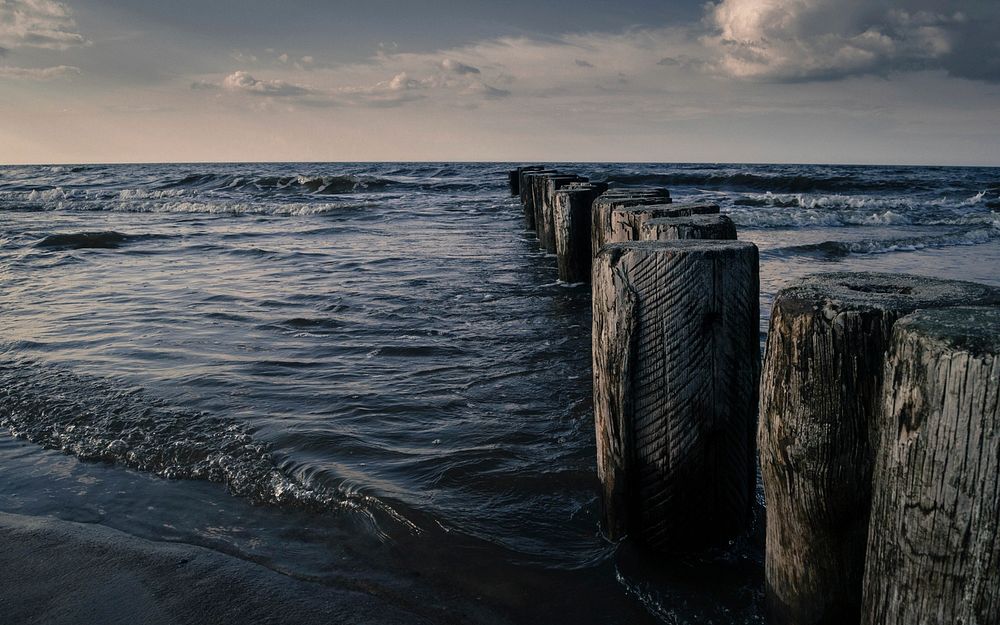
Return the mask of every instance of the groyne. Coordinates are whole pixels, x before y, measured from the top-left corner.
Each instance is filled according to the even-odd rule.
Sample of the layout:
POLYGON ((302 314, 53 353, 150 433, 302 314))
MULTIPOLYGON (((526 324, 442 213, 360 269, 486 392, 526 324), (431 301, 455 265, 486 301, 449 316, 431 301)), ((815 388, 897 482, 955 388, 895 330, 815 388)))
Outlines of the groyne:
POLYGON ((782 289, 774 303, 764 357, 759 348, 759 264, 757 246, 740 240, 735 225, 716 205, 676 203, 667 188, 620 187, 536 165, 510 171, 510 191, 521 199, 528 228, 536 231, 540 247, 556 255, 560 281, 591 284, 593 313, 592 344, 596 466, 601 485, 602 531, 610 540, 630 539, 664 555, 724 544, 748 530, 758 457, 766 499, 765 591, 769 622, 792 625, 973 622, 1000 623, 1000 341, 1000 290, 979 284, 880 273, 831 273, 809 276, 782 289))

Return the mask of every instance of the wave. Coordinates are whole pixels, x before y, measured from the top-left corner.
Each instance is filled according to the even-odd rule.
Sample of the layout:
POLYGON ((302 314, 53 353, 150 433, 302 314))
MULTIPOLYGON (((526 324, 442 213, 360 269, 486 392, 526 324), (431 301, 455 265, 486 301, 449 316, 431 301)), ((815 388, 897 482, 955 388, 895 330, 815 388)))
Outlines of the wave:
POLYGON ((915 251, 923 249, 975 245, 990 242, 1000 237, 1000 231, 996 228, 979 228, 970 230, 960 230, 938 235, 881 239, 867 239, 851 241, 825 241, 816 243, 782 247, 767 251, 761 256, 777 256, 804 255, 816 257, 825 260, 836 260, 857 254, 878 254, 915 251))
POLYGON ((102 380, 82 377, 60 369, 42 367, 26 361, 0 364, 0 375, 5 391, 0 397, 0 426, 7 428, 14 436, 73 454, 83 459, 108 462, 174 479, 201 479, 226 484, 233 493, 264 503, 323 503, 325 498, 280 472, 272 459, 268 445, 256 439, 245 425, 199 413, 174 410, 145 396, 140 390, 118 388, 102 380))
POLYGON ((172 408, 134 387, 121 387, 103 379, 79 375, 60 368, 19 359, 0 362, 0 426, 18 438, 71 454, 83 460, 104 462, 146 472, 168 479, 202 480, 224 484, 232 494, 249 499, 252 503, 320 510, 345 510, 363 515, 380 535, 389 536, 381 524, 391 523, 413 533, 422 531, 383 500, 365 493, 346 481, 335 488, 314 486, 296 476, 303 471, 288 459, 278 459, 267 442, 257 439, 248 424, 207 414, 172 408))
POLYGON ((735 206, 756 207, 791 208, 863 209, 869 208, 902 211, 906 210, 928 208, 945 208, 952 207, 961 208, 976 207, 981 204, 988 206, 990 202, 984 190, 962 200, 953 200, 947 197, 926 198, 909 196, 903 197, 842 194, 813 195, 799 194, 777 194, 769 192, 762 194, 738 197, 732 200, 735 206))
POLYGON ((686 186, 735 190, 792 193, 851 191, 905 191, 910 192, 933 189, 924 182, 911 179, 874 179, 860 176, 784 175, 779 174, 771 175, 742 172, 736 173, 716 173, 672 172, 673 173, 609 174, 606 181, 623 185, 686 186))
POLYGON ((747 228, 777 228, 914 225, 927 226, 959 226, 1000 227, 1000 214, 986 211, 965 212, 942 209, 932 211, 891 207, 876 203, 850 208, 838 208, 828 207, 806 208, 778 206, 745 210, 737 209, 727 213, 737 225, 747 228))
POLYGON ((226 174, 206 173, 204 174, 189 174, 181 178, 160 184, 155 190, 160 191, 182 189, 253 192, 266 194, 280 192, 294 194, 322 195, 351 193, 382 190, 394 184, 393 180, 371 176, 342 175, 324 176, 246 176, 226 174))
POLYGON ((48 235, 36 243, 36 247, 62 249, 114 249, 130 241, 153 238, 157 235, 128 235, 113 231, 92 231, 94 232, 62 233, 48 235))

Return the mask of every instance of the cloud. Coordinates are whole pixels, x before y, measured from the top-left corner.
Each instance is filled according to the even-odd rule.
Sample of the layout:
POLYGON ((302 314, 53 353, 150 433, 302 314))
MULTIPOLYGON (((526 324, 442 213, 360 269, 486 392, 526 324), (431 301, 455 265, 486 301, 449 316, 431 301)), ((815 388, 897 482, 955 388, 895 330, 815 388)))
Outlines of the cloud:
POLYGON ((589 62, 585 60, 577 59, 575 59, 574 62, 577 66, 585 68, 592 68, 595 66, 589 62))
POLYGON ((481 70, 479 68, 469 65, 447 58, 442 61, 440 65, 445 71, 460 75, 475 74, 481 74, 481 70))
POLYGON ((28 47, 63 50, 88 44, 87 40, 80 34, 76 32, 76 23, 69 8, 63 3, 50 0, 1 0, 0 5, 0 48, 13 49, 28 47))
POLYGON ((863 0, 722 0, 706 7, 705 22, 713 33, 702 38, 702 42, 714 58, 714 67, 717 72, 734 78, 784 82, 830 80, 865 74, 885 75, 893 72, 944 68, 956 76, 996 79, 1000 74, 1000 48, 996 47, 996 26, 1000 25, 1000 3, 962 0, 945 4, 931 0, 896 0, 891 7, 863 0), (964 51, 968 62, 961 62, 957 51, 964 51), (982 71, 983 61, 993 70, 982 71), (981 28, 984 21, 995 28, 981 28), (976 21, 970 20, 970 14, 978 15, 976 21))
POLYGON ((311 89, 280 80, 258 80, 245 71, 236 71, 224 78, 221 87, 229 91, 263 96, 278 97, 290 97, 307 95, 313 93, 311 89))
POLYGON ((56 66, 43 68, 26 68, 6 66, 0 66, 0 78, 42 81, 57 79, 79 74, 81 69, 73 66, 60 65, 56 66))
POLYGON ((381 81, 369 86, 352 86, 336 89, 330 96, 346 105, 363 105, 377 107, 391 107, 422 99, 425 97, 420 91, 431 86, 431 80, 417 80, 405 72, 400 72, 387 81, 381 81))

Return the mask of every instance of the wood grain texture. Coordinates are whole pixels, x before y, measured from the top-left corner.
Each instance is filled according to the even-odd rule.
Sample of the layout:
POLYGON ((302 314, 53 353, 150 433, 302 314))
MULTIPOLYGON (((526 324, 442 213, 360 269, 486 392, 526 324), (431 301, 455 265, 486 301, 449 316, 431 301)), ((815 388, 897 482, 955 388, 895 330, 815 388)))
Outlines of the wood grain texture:
POLYGON ((755 245, 739 242, 676 241, 612 243, 602 249, 593 263, 593 356, 595 421, 599 475, 602 485, 604 531, 614 540, 627 534, 656 549, 683 551, 726 540, 746 529, 754 491, 755 435, 759 365, 758 340, 758 257, 755 245))
POLYGON ((546 173, 554 173, 554 170, 546 170, 531 170, 523 171, 520 178, 520 198, 524 213, 527 228, 533 230, 537 230, 534 207, 532 189, 533 187, 532 180, 535 175, 540 175, 546 173))
POLYGON ((606 242, 618 242, 640 240, 642 228, 649 219, 662 218, 672 218, 702 214, 717 214, 720 206, 712 204, 671 204, 644 205, 614 208, 611 212, 609 233, 606 242))
POLYGON ((594 199, 602 193, 601 186, 583 185, 574 188, 564 188, 556 192, 553 204, 553 231, 555 237, 559 279, 568 283, 590 282, 592 266, 591 241, 591 210, 594 199))
POLYGON ((508 174, 508 181, 510 192, 512 196, 520 196, 521 182, 521 178, 524 173, 530 171, 538 171, 544 169, 544 166, 522 166, 510 171, 508 174))
POLYGON ((1000 308, 956 308, 913 313, 895 323, 886 366, 886 382, 882 397, 882 415, 876 426, 879 444, 873 486, 873 501, 864 584, 863 621, 866 625, 982 625, 1000 623, 1000 417, 1000 308))
POLYGON ((859 622, 865 549, 870 509, 874 442, 870 431, 880 404, 885 355, 893 324, 900 317, 917 309, 999 301, 997 290, 981 285, 896 274, 860 273, 831 273, 811 276, 778 293, 772 312, 761 385, 761 416, 758 440, 767 507, 765 564, 766 574, 766 598, 772 623, 851 625, 859 622))
POLYGON ((737 232, 735 224, 727 215, 692 215, 685 217, 654 218, 646 220, 641 228, 640 240, 710 239, 729 240, 737 240, 737 232))
POLYGON ((592 209, 592 222, 591 226, 592 242, 592 254, 596 255, 603 245, 609 241, 611 222, 611 214, 614 209, 633 206, 667 204, 672 203, 667 189, 637 190, 626 193, 612 189, 603 194, 595 200, 592 209))
POLYGON ((557 253, 556 244, 556 235, 554 223, 554 211, 555 195, 557 191, 571 184, 584 183, 588 182, 587 178, 574 175, 547 177, 542 197, 541 206, 541 214, 542 222, 539 232, 540 246, 548 252, 553 254, 557 253))

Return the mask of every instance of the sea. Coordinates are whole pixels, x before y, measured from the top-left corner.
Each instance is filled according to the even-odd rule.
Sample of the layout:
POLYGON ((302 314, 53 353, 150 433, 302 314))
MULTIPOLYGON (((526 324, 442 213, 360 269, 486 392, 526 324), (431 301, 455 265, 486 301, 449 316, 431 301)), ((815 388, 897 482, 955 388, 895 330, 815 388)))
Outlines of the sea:
MULTIPOLYGON (((709 552, 662 557, 626 541, 614 545, 600 535, 591 390, 589 286, 558 282, 555 257, 542 252, 506 182, 511 163, 244 163, 0 167, 0 511, 107 526, 147 540, 195 544, 304 580, 351 585, 401 603, 418 589, 444 622, 478 622, 456 606, 473 603, 510 623, 762 623, 762 491, 753 529, 709 552)), ((1000 168, 788 165, 557 163, 552 167, 619 186, 666 186, 676 201, 714 202, 737 223, 739 238, 758 244, 761 258, 761 346, 775 292, 804 274, 828 271, 886 271, 1000 284, 1000 168)))

